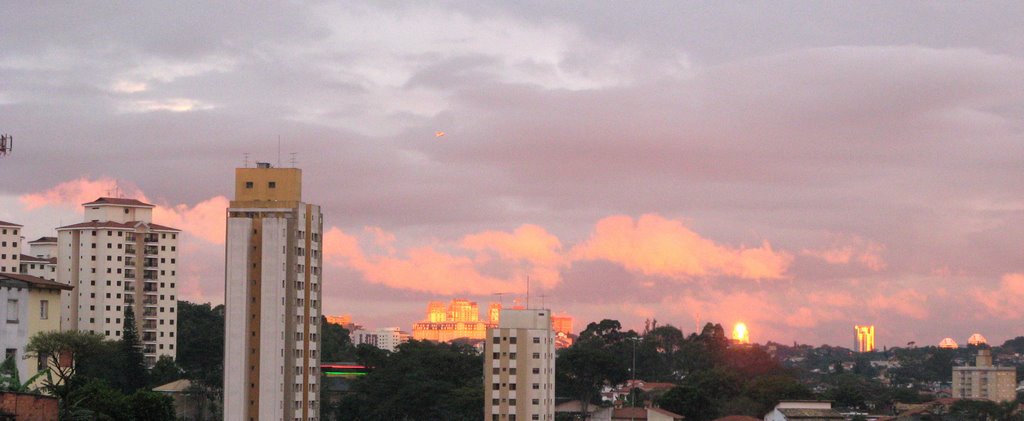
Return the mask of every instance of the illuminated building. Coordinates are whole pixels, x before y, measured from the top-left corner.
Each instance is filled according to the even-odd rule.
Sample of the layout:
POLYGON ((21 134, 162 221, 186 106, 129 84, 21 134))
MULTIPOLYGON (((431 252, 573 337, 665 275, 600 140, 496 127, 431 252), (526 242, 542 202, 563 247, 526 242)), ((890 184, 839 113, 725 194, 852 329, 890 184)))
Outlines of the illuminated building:
POLYGON ((400 331, 398 327, 389 327, 370 330, 356 330, 352 332, 351 337, 354 345, 365 344, 371 345, 380 349, 392 352, 396 350, 397 346, 408 341, 410 335, 406 332, 400 331))
MULTIPOLYGON (((478 303, 463 299, 454 299, 447 307, 441 302, 429 302, 426 320, 413 324, 413 339, 441 342, 449 342, 456 339, 463 339, 482 340, 486 338, 487 328, 497 326, 497 320, 482 321, 479 317, 478 303)), ((493 313, 500 310, 500 305, 492 304, 489 308, 488 319, 496 319, 493 313)))
POLYGON ((58 240, 56 237, 41 237, 41 238, 28 242, 30 250, 29 255, 21 254, 20 272, 26 274, 46 279, 56 281, 56 275, 58 240))
POLYGON ((945 338, 941 341, 940 342, 938 346, 939 348, 948 349, 954 349, 958 348, 958 345, 952 338, 948 337, 946 338, 945 338))
POLYGON ((101 197, 84 205, 84 222, 57 228, 57 242, 56 281, 74 288, 74 293, 63 292, 61 313, 61 330, 76 330, 97 333, 110 340, 120 340, 125 316, 129 306, 133 312, 145 362, 152 367, 160 356, 175 357, 177 308, 176 288, 178 263, 178 229, 154 224, 152 220, 154 205, 127 198, 101 197))
POLYGON ((302 202, 301 194, 301 170, 294 168, 273 168, 267 163, 257 163, 256 168, 237 168, 235 174, 235 195, 227 212, 225 291, 225 345, 223 414, 226 421, 257 420, 316 420, 319 416, 319 335, 321 318, 322 218, 319 206, 302 202))
POLYGON ((553 315, 552 318, 552 326, 554 331, 559 333, 563 333, 567 335, 573 335, 573 317, 566 315, 553 315))
POLYGON ((499 322, 500 318, 501 304, 499 303, 490 303, 488 310, 488 321, 492 324, 496 324, 499 322))
POLYGON ((986 338, 979 333, 975 333, 969 337, 968 342, 967 340, 968 345, 979 346, 987 343, 986 338))
POLYGON ((875 350, 875 329, 873 325, 863 326, 855 325, 855 339, 854 350, 857 352, 871 352, 875 350))
POLYGON ((999 402, 1016 400, 1016 368, 1011 366, 1004 367, 998 366, 993 366, 991 353, 989 349, 979 349, 975 366, 967 366, 953 367, 952 382, 952 394, 954 398, 969 399, 984 399, 999 402))
POLYGON ((505 421, 522 420, 554 420, 555 340, 550 311, 546 309, 509 309, 501 311, 499 325, 488 329, 484 349, 484 419, 505 421))
POLYGON ((735 324, 732 334, 732 339, 735 343, 740 344, 749 344, 751 343, 748 330, 744 323, 740 322, 735 324))

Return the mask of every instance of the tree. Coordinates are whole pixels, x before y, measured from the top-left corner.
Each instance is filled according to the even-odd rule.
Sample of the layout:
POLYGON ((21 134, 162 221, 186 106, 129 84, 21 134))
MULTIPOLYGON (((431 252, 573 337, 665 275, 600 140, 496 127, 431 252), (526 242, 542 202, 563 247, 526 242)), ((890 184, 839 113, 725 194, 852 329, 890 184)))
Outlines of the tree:
POLYGON ((138 333, 133 306, 125 306, 125 311, 122 338, 119 344, 121 361, 119 365, 121 376, 119 384, 122 393, 128 394, 147 385, 147 372, 141 342, 138 333))
POLYGON ((379 359, 368 374, 352 383, 351 393, 345 396, 340 404, 331 410, 338 419, 359 420, 478 420, 483 406, 482 359, 475 349, 467 345, 438 343, 413 340, 399 346, 395 353, 375 354, 379 359))
POLYGON ((322 337, 321 344, 322 348, 321 355, 321 360, 330 362, 351 361, 356 358, 355 349, 351 340, 349 331, 340 325, 327 322, 326 318, 322 316, 321 325, 322 337))
POLYGON ((103 339, 101 335, 79 331, 50 331, 34 334, 26 347, 27 354, 46 359, 52 375, 48 375, 43 382, 43 389, 59 399, 61 418, 68 418, 76 407, 77 402, 69 400, 69 396, 79 384, 75 383, 76 362, 91 351, 101 346, 103 339))
POLYGON ((717 411, 714 407, 713 398, 708 392, 693 386, 678 386, 671 389, 660 397, 657 402, 660 407, 684 416, 686 420, 702 421, 717 418, 717 411))
POLYGON ((185 371, 188 378, 194 382, 201 382, 207 388, 219 390, 223 384, 224 342, 224 305, 213 307, 209 303, 197 304, 186 301, 178 301, 177 363, 185 371))
POLYGON ((162 355, 158 360, 154 366, 149 372, 148 376, 151 387, 155 387, 169 383, 182 378, 184 374, 183 370, 175 363, 174 359, 166 355, 162 355))
POLYGON ((579 341, 571 347, 558 351, 556 370, 556 396, 570 396, 580 401, 583 413, 587 413, 588 406, 596 400, 602 387, 606 384, 617 384, 627 379, 629 375, 623 361, 616 359, 614 355, 598 341, 579 341))
POLYGON ((174 421, 176 418, 172 397, 163 394, 143 389, 137 391, 128 397, 129 409, 133 420, 170 421, 174 421))

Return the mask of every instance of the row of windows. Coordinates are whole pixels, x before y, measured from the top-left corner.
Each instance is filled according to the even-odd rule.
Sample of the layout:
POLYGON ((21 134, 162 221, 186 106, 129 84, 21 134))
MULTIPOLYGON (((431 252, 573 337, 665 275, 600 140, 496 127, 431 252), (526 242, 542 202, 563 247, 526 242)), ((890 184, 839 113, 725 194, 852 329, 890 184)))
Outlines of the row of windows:
MULTIPOLYGON (((18 235, 18 229, 11 229, 12 233, 10 234, 17 235, 18 235)), ((7 233, 8 235, 8 229, 2 229, 2 234, 6 235, 7 233)))
MULTIPOLYGON (((517 352, 511 352, 507 353, 505 352, 494 352, 491 357, 496 360, 502 356, 507 354, 510 359, 517 359, 517 352)), ((541 353, 532 353, 532 359, 538 359, 541 357, 541 353)), ((550 356, 550 354, 547 355, 550 356)))
MULTIPOLYGON (((160 239, 168 239, 168 234, 166 233, 160 233, 160 239)), ((124 234, 124 232, 119 230, 115 232, 118 237, 122 237, 124 234)), ((107 236, 114 236, 115 231, 107 230, 107 236)), ((99 232, 96 230, 91 230, 91 235, 96 236, 99 232)), ((176 234, 171 232, 170 237, 172 239, 176 239, 176 234)), ((134 235, 128 235, 130 240, 134 241, 134 235)), ((124 213, 128 213, 126 208, 124 213)), ((152 233, 152 235, 156 236, 156 233, 152 233)), ((93 222, 98 222, 97 220, 93 222)), ((130 233, 134 234, 134 232, 130 233)))
MULTIPOLYGON (((507 341, 511 344, 517 344, 517 336, 504 337, 500 337, 496 336, 493 339, 493 344, 500 344, 501 341, 507 341)), ((532 340, 534 344, 538 344, 541 342, 540 337, 533 337, 532 340)))
MULTIPOLYGON (((499 390, 499 389, 507 386, 509 390, 517 390, 516 383, 513 382, 509 383, 492 383, 492 390, 499 390)), ((539 383, 532 383, 532 389, 537 390, 541 388, 539 383)), ((549 388, 547 384, 545 384, 545 389, 549 388)))
MULTIPOLYGON (((499 406, 501 401, 505 403, 506 399, 493 398, 492 401, 492 405, 499 406)), ((517 404, 517 400, 518 399, 514 398, 507 399, 508 405, 513 406, 517 404)), ((540 399, 536 398, 531 400, 531 405, 540 405, 540 399)), ((545 399, 545 403, 549 403, 549 399, 545 399)))

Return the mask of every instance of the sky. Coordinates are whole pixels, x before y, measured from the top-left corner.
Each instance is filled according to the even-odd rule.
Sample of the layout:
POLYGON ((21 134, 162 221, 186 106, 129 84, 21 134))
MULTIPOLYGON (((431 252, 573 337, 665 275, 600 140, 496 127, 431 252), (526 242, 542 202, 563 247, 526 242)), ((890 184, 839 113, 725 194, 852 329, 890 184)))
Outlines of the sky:
POLYGON ((976 331, 995 343, 1024 334, 1024 29, 1024 2, 420 2, 199 3, 141 2, 14 2, 6 5, 0 40, 0 131, 15 136, 15 150, 0 159, 0 220, 21 223, 28 241, 82 219, 81 204, 113 192, 156 204, 155 222, 182 229, 179 298, 202 302, 223 302, 224 211, 232 196, 234 168, 260 160, 303 169, 303 198, 324 211, 324 313, 348 314, 365 327, 404 327, 425 317, 427 301, 467 298, 480 302, 524 300, 529 276, 531 304, 575 317, 577 330, 606 317, 640 330, 648 318, 692 332, 700 322, 747 323, 752 340, 853 346, 854 324, 875 324, 878 345, 936 344, 947 335, 962 343, 976 331))

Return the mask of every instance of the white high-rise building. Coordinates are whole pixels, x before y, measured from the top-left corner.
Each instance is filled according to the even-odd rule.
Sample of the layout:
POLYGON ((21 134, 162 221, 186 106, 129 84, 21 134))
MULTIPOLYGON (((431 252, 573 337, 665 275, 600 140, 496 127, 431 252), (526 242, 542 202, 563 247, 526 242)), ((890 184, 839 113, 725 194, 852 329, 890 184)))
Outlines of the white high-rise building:
POLYGON ((224 419, 228 421, 266 421, 317 420, 319 412, 319 376, 321 301, 321 249, 322 217, 319 206, 303 203, 301 197, 301 170, 294 168, 273 168, 267 163, 258 163, 256 168, 236 168, 235 196, 228 209, 227 222, 225 298, 226 309, 224 385, 224 419))
POLYGON ((498 421, 553 420, 555 403, 554 387, 555 369, 555 337, 552 325, 550 309, 509 309, 500 311, 498 327, 489 329, 484 348, 484 406, 485 420, 498 421))
POLYGON ((0 221, 0 273, 19 273, 21 232, 21 225, 8 222, 0 221))
POLYGON ((179 230, 152 223, 152 205, 133 199, 101 197, 95 201, 83 204, 85 222, 57 228, 57 266, 56 281, 74 287, 61 301, 61 329, 95 332, 114 340, 121 338, 125 314, 129 305, 133 309, 146 363, 151 367, 162 354, 175 358, 177 308, 176 293, 179 230))

